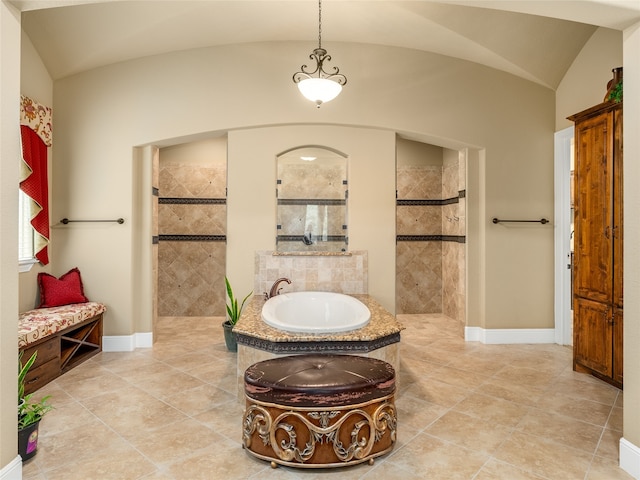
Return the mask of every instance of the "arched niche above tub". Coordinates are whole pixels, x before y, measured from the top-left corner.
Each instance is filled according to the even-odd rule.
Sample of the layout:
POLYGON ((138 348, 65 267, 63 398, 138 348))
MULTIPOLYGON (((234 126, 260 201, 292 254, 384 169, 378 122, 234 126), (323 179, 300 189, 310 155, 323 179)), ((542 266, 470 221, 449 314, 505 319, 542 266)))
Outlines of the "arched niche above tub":
POLYGON ((311 253, 348 252, 347 208, 348 190, 348 162, 345 154, 329 147, 309 145, 292 148, 276 156, 277 172, 277 216, 276 253, 306 254, 311 253))

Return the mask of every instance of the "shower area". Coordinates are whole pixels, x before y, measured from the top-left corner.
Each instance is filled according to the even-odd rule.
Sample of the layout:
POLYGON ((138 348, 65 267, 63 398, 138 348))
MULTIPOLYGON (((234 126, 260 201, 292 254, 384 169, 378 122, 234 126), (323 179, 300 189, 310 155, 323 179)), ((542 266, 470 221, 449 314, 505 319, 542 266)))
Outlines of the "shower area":
POLYGON ((157 246, 157 287, 156 304, 158 317, 208 317, 225 315, 226 222, 227 144, 224 137, 160 148, 154 170, 153 200, 157 199, 157 234, 153 239, 157 246))
POLYGON ((466 156, 462 152, 399 138, 397 142, 396 207, 396 314, 417 314, 440 313, 458 322, 462 335, 466 324, 465 299, 465 272, 466 156))

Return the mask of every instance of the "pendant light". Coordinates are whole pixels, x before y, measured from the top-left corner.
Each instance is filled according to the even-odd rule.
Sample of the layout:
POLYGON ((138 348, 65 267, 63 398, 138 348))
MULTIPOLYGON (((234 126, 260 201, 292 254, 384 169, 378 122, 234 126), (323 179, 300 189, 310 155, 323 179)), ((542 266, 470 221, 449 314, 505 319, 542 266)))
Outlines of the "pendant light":
POLYGON ((314 49, 309 58, 316 61, 315 70, 309 71, 307 65, 302 65, 301 70, 293 75, 293 80, 304 97, 315 103, 318 109, 321 104, 329 101, 335 98, 340 94, 343 85, 347 84, 347 77, 339 73, 338 67, 333 67, 333 73, 326 73, 323 67, 325 61, 331 61, 331 57, 321 45, 321 0, 319 0, 318 31, 318 48, 314 49))

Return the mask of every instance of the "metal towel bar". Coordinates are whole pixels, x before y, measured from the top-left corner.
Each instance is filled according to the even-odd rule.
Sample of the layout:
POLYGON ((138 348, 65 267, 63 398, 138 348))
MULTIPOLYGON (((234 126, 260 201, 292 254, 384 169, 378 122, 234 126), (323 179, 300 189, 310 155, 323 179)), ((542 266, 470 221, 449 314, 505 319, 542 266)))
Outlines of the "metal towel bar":
POLYGON ((549 223, 549 219, 543 218, 539 220, 509 220, 503 219, 493 218, 492 222, 495 224, 502 223, 540 223, 544 225, 545 224, 549 223))
POLYGON ((119 224, 123 224, 125 219, 121 218, 120 218, 112 220, 71 220, 67 218, 63 218, 60 222, 65 225, 69 223, 76 222, 115 222, 119 224))

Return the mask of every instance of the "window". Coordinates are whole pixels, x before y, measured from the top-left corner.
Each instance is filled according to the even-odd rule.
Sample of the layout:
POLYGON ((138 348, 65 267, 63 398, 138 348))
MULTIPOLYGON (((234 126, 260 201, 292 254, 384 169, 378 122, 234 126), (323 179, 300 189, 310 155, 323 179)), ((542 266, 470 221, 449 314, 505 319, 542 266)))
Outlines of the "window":
POLYGON ((34 231, 30 223, 31 216, 30 199, 22 190, 18 189, 19 195, 19 217, 18 221, 19 229, 19 246, 18 244, 20 271, 27 271, 37 261, 34 257, 34 231))

